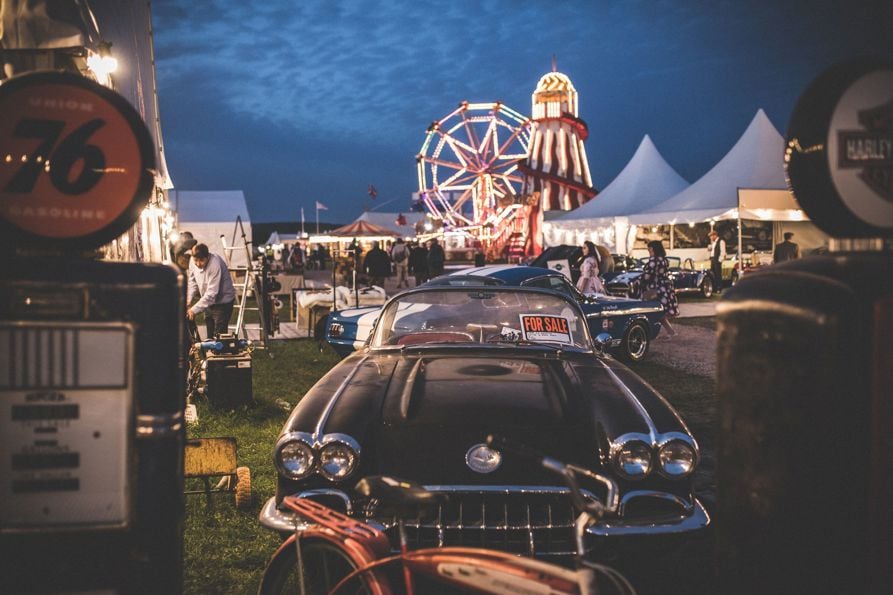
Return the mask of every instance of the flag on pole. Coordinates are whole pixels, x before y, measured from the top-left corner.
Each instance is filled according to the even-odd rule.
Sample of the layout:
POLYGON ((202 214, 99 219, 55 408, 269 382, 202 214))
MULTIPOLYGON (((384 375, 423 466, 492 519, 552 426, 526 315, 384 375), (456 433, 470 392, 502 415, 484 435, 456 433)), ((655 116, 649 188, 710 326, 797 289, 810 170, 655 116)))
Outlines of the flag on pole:
POLYGON ((316 201, 316 209, 319 210, 328 210, 328 208, 322 203, 318 201, 316 201))
POLYGON ((377 197, 377 191, 374 185, 370 184, 368 187, 368 193, 373 200, 377 197))

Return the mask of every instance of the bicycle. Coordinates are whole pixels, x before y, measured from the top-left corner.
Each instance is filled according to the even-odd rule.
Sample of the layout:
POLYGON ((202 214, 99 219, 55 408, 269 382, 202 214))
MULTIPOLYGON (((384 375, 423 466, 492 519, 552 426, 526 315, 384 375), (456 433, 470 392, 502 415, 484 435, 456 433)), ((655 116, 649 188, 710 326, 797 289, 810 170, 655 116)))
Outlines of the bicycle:
MULTIPOLYGON (((313 500, 293 496, 284 498, 285 506, 310 525, 290 535, 273 556, 265 570, 258 593, 262 595, 291 592, 303 595, 354 593, 374 595, 471 592, 503 595, 529 593, 596 595, 608 586, 608 593, 635 594, 634 588, 617 570, 585 559, 584 538, 588 527, 598 523, 608 513, 616 513, 619 505, 618 487, 613 480, 586 469, 558 461, 492 434, 486 439, 489 446, 537 461, 544 468, 561 476, 569 489, 574 507, 579 514, 575 523, 575 569, 494 550, 468 547, 441 547, 410 550, 403 521, 398 521, 399 553, 393 554, 389 538, 380 528, 354 519, 313 500), (605 485, 606 491, 605 503, 591 496, 585 497, 579 485, 580 475, 605 485)), ((356 488, 357 493, 395 511, 398 520, 421 507, 442 502, 443 496, 414 483, 385 476, 374 476, 360 480, 356 488)))

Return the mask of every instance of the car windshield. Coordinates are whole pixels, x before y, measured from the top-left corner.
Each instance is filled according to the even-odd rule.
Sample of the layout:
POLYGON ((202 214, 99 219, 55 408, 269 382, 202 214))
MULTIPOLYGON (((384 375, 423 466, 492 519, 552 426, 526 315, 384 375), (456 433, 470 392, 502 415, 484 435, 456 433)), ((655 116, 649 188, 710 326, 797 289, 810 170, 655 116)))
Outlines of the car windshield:
POLYGON ((437 287, 426 290, 404 294, 391 301, 382 313, 377 324, 371 344, 372 348, 447 343, 521 344, 546 344, 561 348, 592 349, 585 321, 580 314, 577 306, 564 297, 556 294, 516 288, 490 287, 477 289, 437 287))

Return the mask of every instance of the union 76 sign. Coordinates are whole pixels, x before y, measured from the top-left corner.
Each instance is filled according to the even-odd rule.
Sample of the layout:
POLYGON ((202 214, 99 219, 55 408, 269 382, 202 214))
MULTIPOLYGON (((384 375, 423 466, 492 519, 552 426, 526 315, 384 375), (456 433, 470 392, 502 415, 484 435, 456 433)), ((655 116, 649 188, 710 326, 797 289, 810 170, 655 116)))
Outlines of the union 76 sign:
POLYGON ((85 248, 98 246, 120 235, 137 220, 150 195, 153 185, 154 153, 150 135, 139 115, 122 96, 78 75, 52 72, 39 72, 16 77, 0 85, 0 223, 6 241, 13 240, 30 245, 85 248))

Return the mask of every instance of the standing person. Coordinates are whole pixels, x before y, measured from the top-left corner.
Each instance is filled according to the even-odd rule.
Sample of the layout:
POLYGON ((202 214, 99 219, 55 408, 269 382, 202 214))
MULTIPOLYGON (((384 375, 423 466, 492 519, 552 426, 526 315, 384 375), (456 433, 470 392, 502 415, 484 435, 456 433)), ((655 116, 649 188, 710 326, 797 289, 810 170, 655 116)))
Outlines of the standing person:
POLYGON ((797 259, 799 258, 799 246, 791 241, 794 234, 790 232, 783 233, 784 241, 778 244, 775 248, 773 256, 773 262, 776 263, 797 259))
POLYGON ((436 238, 428 240, 427 262, 428 276, 432 279, 444 274, 445 254, 444 250, 436 238))
POLYGON ((580 269, 581 273, 576 286, 583 294, 601 293, 605 293, 605 289, 599 275, 598 252, 593 242, 589 241, 585 241, 582 246, 582 259, 580 265, 580 269))
POLYGON ((391 259, 394 264, 397 281, 396 287, 399 289, 401 286, 409 288, 408 274, 409 258, 409 249, 402 238, 398 238, 391 251, 391 259))
POLYGON ((230 319, 233 311, 236 294, 228 267, 222 258, 215 254, 211 254, 206 244, 196 244, 192 250, 192 260, 189 266, 187 305, 198 296, 198 301, 187 310, 187 317, 193 321, 197 313, 205 312, 207 338, 227 332, 230 319))
POLYGON ((387 253, 379 247, 379 242, 375 241, 372 245, 372 248, 367 252, 363 261, 362 270, 369 276, 369 285, 375 285, 383 288, 385 278, 389 276, 391 271, 391 261, 387 253))
POLYGON ((292 247, 288 256, 288 269, 299 274, 303 274, 304 270, 305 257, 304 256, 304 251, 300 243, 296 242, 292 247))
POLYGON ((722 262, 726 257, 726 246, 725 241, 721 239, 715 230, 711 230, 709 234, 710 242, 708 249, 711 266, 711 271, 713 276, 716 294, 720 294, 722 287, 722 262))
POLYGON ((642 290, 657 290, 657 299, 665 313, 660 321, 662 326, 667 330, 667 339, 677 334, 669 323, 669 318, 678 316, 678 302, 672 281, 669 277, 669 265, 664 248, 661 241, 657 240, 648 243, 649 258, 643 268, 642 281, 642 290))
POLYGON ((411 250, 409 258, 409 272, 414 275, 417 287, 429 280, 427 260, 428 252, 425 246, 421 244, 416 244, 411 250))

